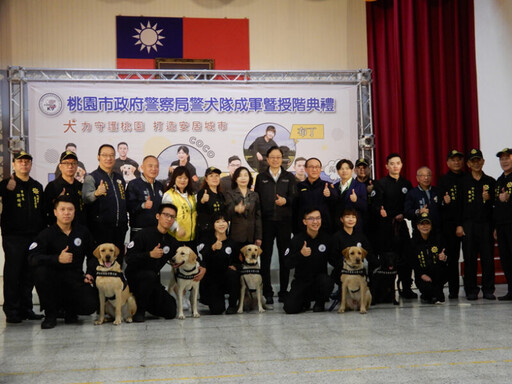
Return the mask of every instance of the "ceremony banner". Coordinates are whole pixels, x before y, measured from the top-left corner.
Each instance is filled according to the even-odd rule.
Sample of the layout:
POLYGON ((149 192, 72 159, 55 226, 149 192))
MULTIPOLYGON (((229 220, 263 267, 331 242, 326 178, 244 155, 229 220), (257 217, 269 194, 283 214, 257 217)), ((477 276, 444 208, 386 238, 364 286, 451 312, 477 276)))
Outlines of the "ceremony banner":
MULTIPOLYGON (((78 159, 84 163, 87 173, 98 166, 97 153, 100 144, 109 143, 117 149, 118 142, 127 142, 128 156, 140 165, 145 155, 156 155, 160 162, 159 179, 166 180, 170 164, 177 160, 179 147, 187 149, 190 163, 195 167, 198 177, 202 177, 207 167, 214 165, 226 173, 229 157, 236 155, 255 173, 261 165, 254 143, 263 140, 269 126, 274 126, 275 135, 272 139, 284 152, 284 167, 291 171, 296 157, 318 157, 324 165, 322 178, 333 181, 339 178, 335 169, 336 162, 344 157, 355 161, 358 155, 357 104, 357 85, 315 84, 217 84, 213 83, 171 84, 52 82, 28 82, 29 119, 29 150, 34 157, 32 176, 44 184, 53 179, 60 155, 67 143, 76 143, 78 159)), ((133 170, 126 170, 125 179, 134 178, 133 170)))

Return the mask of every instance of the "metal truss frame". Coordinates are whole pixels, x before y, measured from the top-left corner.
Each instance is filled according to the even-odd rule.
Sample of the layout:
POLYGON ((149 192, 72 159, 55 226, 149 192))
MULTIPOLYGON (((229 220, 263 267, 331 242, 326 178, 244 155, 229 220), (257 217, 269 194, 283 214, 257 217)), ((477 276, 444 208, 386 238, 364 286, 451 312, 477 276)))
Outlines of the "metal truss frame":
POLYGON ((31 81, 64 82, 161 83, 218 83, 279 84, 344 84, 357 86, 358 129, 359 145, 359 156, 368 158, 373 169, 374 159, 374 138, 371 99, 371 70, 365 69, 350 71, 227 71, 205 70, 143 70, 117 69, 113 70, 71 69, 50 69, 15 67, 8 67, 9 94, 10 98, 9 117, 10 127, 9 151, 26 149, 28 133, 26 89, 26 84, 31 81))

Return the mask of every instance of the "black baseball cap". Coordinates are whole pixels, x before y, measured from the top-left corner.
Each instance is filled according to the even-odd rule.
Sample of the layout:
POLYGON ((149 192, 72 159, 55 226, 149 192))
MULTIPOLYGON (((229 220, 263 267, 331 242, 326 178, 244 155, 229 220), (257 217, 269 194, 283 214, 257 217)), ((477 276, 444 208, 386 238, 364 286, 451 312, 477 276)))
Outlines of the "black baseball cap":
POLYGON ((503 149, 496 154, 497 157, 499 157, 504 154, 508 154, 508 155, 512 154, 512 149, 510 148, 505 148, 503 149))
POLYGON ((14 160, 27 159, 32 160, 33 158, 30 154, 24 151, 20 151, 20 152, 15 154, 13 158, 13 162, 14 160))
POLYGON ((458 156, 463 158, 464 156, 465 155, 461 152, 455 149, 448 151, 447 159, 449 159, 458 156))
POLYGON ((60 162, 66 159, 71 159, 75 160, 79 161, 78 160, 77 156, 75 152, 71 151, 68 150, 68 151, 63 152, 60 157, 60 162))
POLYGON ((207 168, 205 172, 205 177, 213 173, 216 173, 220 175, 222 172, 217 168, 213 166, 207 168))
POLYGON ((425 212, 421 214, 418 220, 418 224, 425 222, 427 222, 431 224, 432 222, 430 218, 428 213, 425 212))
POLYGON ((361 165, 368 166, 369 166, 369 161, 365 158, 360 158, 356 161, 355 166, 357 167, 361 165))
POLYGON ((472 149, 471 149, 467 157, 468 160, 473 160, 471 159, 478 158, 483 159, 483 155, 480 149, 476 149, 474 148, 472 149))

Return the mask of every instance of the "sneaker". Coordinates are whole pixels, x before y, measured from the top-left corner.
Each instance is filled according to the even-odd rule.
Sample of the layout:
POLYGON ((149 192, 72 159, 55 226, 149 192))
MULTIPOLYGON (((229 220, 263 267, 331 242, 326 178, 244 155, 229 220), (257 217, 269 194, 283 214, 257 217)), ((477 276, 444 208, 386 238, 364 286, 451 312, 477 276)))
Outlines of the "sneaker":
POLYGON ((406 299, 414 299, 418 298, 418 295, 409 288, 410 289, 405 289, 400 292, 400 296, 406 299))
POLYGON ((269 296, 265 298, 265 305, 266 309, 271 310, 275 309, 274 308, 273 303, 274 305, 274 301, 272 296, 269 296))
POLYGON ((490 293, 484 293, 483 296, 484 299, 489 300, 496 300, 496 296, 494 294, 490 293))
POLYGON ((503 296, 498 297, 498 300, 501 301, 512 301, 512 294, 508 293, 503 296))
POLYGON ((12 315, 11 315, 7 317, 6 318, 6 322, 12 324, 14 324, 21 323, 23 319, 22 318, 22 317, 16 314, 12 315))
POLYGON ((57 324, 57 320, 56 317, 45 317, 41 324, 41 329, 50 329, 55 328, 57 324))
POLYGON ((229 306, 226 311, 226 315, 229 315, 236 314, 238 310, 238 308, 234 306, 229 306))

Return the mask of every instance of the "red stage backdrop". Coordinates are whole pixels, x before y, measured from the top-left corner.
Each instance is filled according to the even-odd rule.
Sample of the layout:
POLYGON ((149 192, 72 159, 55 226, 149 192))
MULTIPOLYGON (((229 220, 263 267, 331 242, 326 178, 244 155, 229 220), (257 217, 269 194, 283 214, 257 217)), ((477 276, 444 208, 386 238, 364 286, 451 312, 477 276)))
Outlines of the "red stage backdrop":
POLYGON ((404 175, 416 185, 416 169, 423 165, 431 166, 435 178, 446 171, 446 154, 452 147, 465 152, 479 144, 473 0, 378 0, 367 5, 368 58, 373 74, 373 113, 376 141, 376 170, 379 177, 385 173, 385 157, 392 152, 398 152, 404 156, 404 175))
POLYGON ((147 17, 116 16, 117 51, 117 68, 142 69, 155 69, 155 58, 215 59, 215 69, 222 70, 250 70, 249 51, 249 19, 218 19, 196 18, 147 17))

